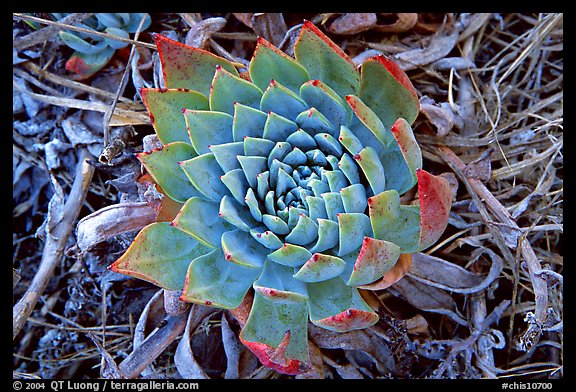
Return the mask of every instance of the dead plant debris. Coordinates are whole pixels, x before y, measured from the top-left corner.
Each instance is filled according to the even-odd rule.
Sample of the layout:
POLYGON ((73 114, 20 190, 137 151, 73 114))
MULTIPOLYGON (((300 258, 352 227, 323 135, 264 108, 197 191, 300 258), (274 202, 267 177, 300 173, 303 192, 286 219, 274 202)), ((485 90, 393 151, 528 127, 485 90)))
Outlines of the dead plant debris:
POLYGON ((340 334, 310 327, 311 369, 298 378, 512 378, 549 379, 563 376, 563 14, 370 13, 318 14, 283 13, 151 14, 152 26, 129 41, 133 51, 119 52, 103 70, 88 79, 80 79, 63 68, 71 51, 58 39, 58 30, 73 29, 90 14, 72 14, 58 23, 48 14, 13 14, 13 378, 288 378, 265 367, 238 342, 238 327, 245 322, 241 310, 227 312, 196 305, 181 308, 174 301, 175 293, 164 293, 151 285, 109 272, 106 268, 127 248, 139 227, 129 215, 144 225, 174 207, 162 201, 153 185, 144 179, 133 154, 153 145, 150 122, 138 93, 139 87, 161 87, 157 55, 149 32, 157 32, 218 54, 245 67, 260 35, 289 53, 303 21, 310 20, 327 33, 358 63, 380 52, 393 58, 407 72, 419 92, 422 111, 414 127, 427 168, 450 179, 454 197, 449 226, 439 243, 424 254, 416 254, 406 277, 366 300, 381 314, 381 321, 369 329, 340 334))

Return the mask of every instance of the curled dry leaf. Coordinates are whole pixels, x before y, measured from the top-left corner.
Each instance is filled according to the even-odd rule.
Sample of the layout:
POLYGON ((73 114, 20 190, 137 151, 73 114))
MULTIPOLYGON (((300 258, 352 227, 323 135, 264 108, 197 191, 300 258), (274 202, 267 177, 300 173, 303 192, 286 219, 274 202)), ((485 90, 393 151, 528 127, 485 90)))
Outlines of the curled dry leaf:
POLYGON ((224 379, 235 379, 239 378, 240 374, 239 368, 240 364, 240 357, 242 346, 239 340, 230 327, 226 317, 226 313, 223 311, 221 319, 221 331, 223 347, 226 355, 227 364, 224 379))
POLYGON ((398 294, 413 306, 421 310, 437 313, 444 314, 448 316, 460 325, 467 326, 468 322, 464 319, 458 310, 456 303, 452 297, 444 291, 420 282, 410 276, 406 276, 390 288, 391 293, 398 294))
POLYGON ((146 202, 133 202, 131 203, 124 203, 107 206, 81 219, 78 223, 76 229, 77 244, 80 250, 84 252, 89 250, 100 243, 108 239, 113 238, 122 233, 140 229, 156 220, 157 214, 156 210, 146 202))
POLYGON ((482 153, 482 155, 477 159, 471 162, 463 169, 463 173, 469 178, 474 178, 479 180, 485 182, 489 180, 492 172, 491 167, 491 156, 494 150, 493 148, 489 148, 489 149, 482 153))
POLYGON ((388 24, 376 24, 374 27, 375 30, 382 32, 388 32, 397 33, 404 32, 408 31, 414 27, 418 21, 418 13, 382 13, 381 15, 385 17, 394 17, 397 19, 392 22, 388 24))
POLYGON ((377 21, 377 17, 375 13, 344 13, 335 19, 330 25, 328 29, 329 32, 334 34, 349 35, 355 34, 369 30, 375 26, 377 21))
POLYGON ((454 112, 450 108, 449 104, 445 102, 438 104, 427 96, 423 96, 420 100, 420 111, 430 122, 436 129, 437 136, 442 137, 446 136, 451 130, 455 124, 456 121, 454 112))
POLYGON ((276 46, 280 45, 284 38, 288 29, 283 16, 282 13, 254 13, 251 18, 251 25, 256 35, 262 37, 276 46))
POLYGON ((189 314, 188 321, 183 335, 177 347, 174 357, 174 362, 178 371, 183 378, 190 379, 210 379, 210 378, 201 367, 196 360, 192 351, 190 339, 193 332, 196 326, 192 326, 193 323, 191 322, 194 318, 194 313, 192 310, 189 314))
POLYGON ((475 293, 488 287, 499 275, 503 268, 503 263, 502 259, 489 249, 485 249, 491 258, 492 262, 489 273, 485 276, 481 276, 467 270, 455 264, 439 258, 422 253, 417 253, 412 255, 412 265, 407 275, 422 283, 438 288, 453 292, 465 294, 475 293))
POLYGON ((177 316, 185 312, 190 306, 190 304, 182 301, 178 298, 182 295, 182 290, 164 290, 164 309, 166 313, 170 316, 177 316))
POLYGON ((213 33, 220 31, 226 24, 226 19, 221 17, 215 17, 202 20, 193 25, 188 32, 185 38, 185 42, 187 45, 203 49, 206 49, 208 45, 208 41, 211 37, 213 33))
POLYGON ((457 29, 450 33, 447 33, 444 29, 439 31, 428 39, 425 48, 409 50, 395 55, 394 59, 399 65, 401 69, 405 71, 415 69, 432 63, 447 56, 455 46, 459 35, 457 29))

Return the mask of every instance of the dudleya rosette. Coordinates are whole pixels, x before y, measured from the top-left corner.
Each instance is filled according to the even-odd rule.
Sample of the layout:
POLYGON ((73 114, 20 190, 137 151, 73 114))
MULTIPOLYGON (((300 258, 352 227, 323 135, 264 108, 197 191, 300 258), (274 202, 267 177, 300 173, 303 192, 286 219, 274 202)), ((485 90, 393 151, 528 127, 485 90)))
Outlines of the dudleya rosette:
POLYGON ((183 204, 172 222, 155 222, 142 229, 124 255, 111 266, 111 270, 140 278, 168 290, 183 290, 180 300, 227 309, 236 309, 250 292, 253 296, 250 312, 240 334, 241 341, 267 366, 289 375, 303 372, 309 363, 308 344, 308 322, 332 331, 342 332, 369 327, 378 321, 378 315, 364 300, 359 290, 380 290, 401 278, 411 264, 411 254, 427 248, 437 241, 447 226, 451 195, 447 180, 422 170, 422 155, 411 128, 420 110, 416 91, 406 75, 396 64, 382 55, 367 59, 358 69, 345 53, 311 22, 305 22, 294 46, 294 59, 260 37, 247 72, 240 75, 234 63, 210 53, 155 34, 155 42, 160 56, 166 88, 140 90, 162 148, 138 155, 139 160, 168 197, 183 204), (402 204, 399 197, 417 185, 418 203, 402 204))

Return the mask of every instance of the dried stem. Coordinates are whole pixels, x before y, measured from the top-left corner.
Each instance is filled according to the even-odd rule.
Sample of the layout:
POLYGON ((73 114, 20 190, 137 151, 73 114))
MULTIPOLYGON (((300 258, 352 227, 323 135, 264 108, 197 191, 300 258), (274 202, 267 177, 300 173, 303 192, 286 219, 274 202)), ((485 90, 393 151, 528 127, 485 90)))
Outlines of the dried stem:
MULTIPOLYGON (((480 180, 473 178, 466 178, 462 172, 466 166, 454 152, 449 148, 445 146, 437 146, 438 155, 451 167, 452 167, 461 178, 477 196, 482 203, 491 211, 500 222, 513 230, 521 230, 506 208, 493 195, 480 180)), ((535 298, 535 310, 536 322, 541 326, 545 324, 547 316, 548 302, 548 291, 547 282, 540 274, 542 267, 534 251, 524 235, 519 240, 518 246, 525 261, 534 290, 535 298)))
POLYGON ((46 236, 46 242, 44 247, 41 261, 38 270, 26 292, 13 308, 13 338, 14 340, 35 307, 40 297, 45 290, 51 277, 62 256, 69 236, 73 229, 87 194, 91 181, 94 170, 94 167, 88 164, 87 161, 91 156, 89 152, 85 149, 81 149, 79 155, 74 182, 67 200, 64 206, 64 212, 62 220, 54 227, 50 235, 46 236))

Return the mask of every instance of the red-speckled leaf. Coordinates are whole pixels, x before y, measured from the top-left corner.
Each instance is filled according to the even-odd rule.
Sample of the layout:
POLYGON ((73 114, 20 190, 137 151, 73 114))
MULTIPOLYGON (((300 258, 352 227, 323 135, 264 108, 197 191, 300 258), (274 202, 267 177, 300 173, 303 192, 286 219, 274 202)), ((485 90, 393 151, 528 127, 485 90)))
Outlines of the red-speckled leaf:
POLYGON ((200 243, 196 239, 173 227, 167 222, 154 222, 140 231, 126 252, 108 268, 113 271, 142 279, 168 290, 180 290, 184 287, 186 272, 191 261, 197 257, 209 252, 211 248, 200 243))
POLYGON ((285 374, 297 374, 306 369, 309 361, 308 350, 307 325, 308 321, 307 295, 304 284, 291 278, 293 269, 273 262, 266 262, 261 276, 254 284, 254 299, 250 314, 240 335, 242 341, 260 360, 265 365, 285 374))
POLYGON ((346 264, 341 258, 320 253, 315 253, 298 271, 297 273, 292 276, 297 279, 306 282, 317 282, 331 279, 339 275, 344 271, 346 264))
POLYGON ((249 66, 250 80, 263 91, 267 88, 272 80, 274 80, 296 93, 299 91, 301 85, 310 79, 308 73, 305 68, 290 57, 263 38, 259 37, 255 50, 249 66))
POLYGON ((209 105, 208 98, 202 94, 195 91, 183 89, 162 89, 144 88, 139 91, 149 114, 152 124, 160 140, 163 144, 178 141, 190 143, 190 139, 187 131, 184 117, 182 113, 182 108, 198 110, 209 110, 209 105))
POLYGON ((350 286, 356 286, 371 283, 379 279, 395 265, 400 255, 400 249, 396 244, 368 237, 365 237, 362 244, 359 254, 353 268, 352 273, 347 283, 350 286))
MULTIPOLYGON (((415 183, 417 180, 416 171, 422 168, 422 159, 421 150, 415 138, 411 127, 405 119, 399 118, 394 124, 391 129, 391 132, 395 139, 401 153, 413 179, 411 183, 415 183)), ((398 193, 402 193, 400 189, 398 193)))
POLYGON ((183 202, 193 196, 202 196, 190 182, 185 173, 180 167, 178 163, 192 158, 198 156, 191 145, 183 142, 173 142, 166 145, 159 149, 155 149, 149 153, 139 153, 135 155, 145 167, 151 175, 155 182, 161 186, 165 194, 176 201, 183 202))
POLYGON ((387 272, 386 272, 382 278, 375 282, 367 285, 359 286, 360 289, 373 290, 382 290, 387 288, 397 282, 403 277, 404 277, 409 270, 412 264, 412 254, 401 254, 398 260, 394 266, 387 272))
POLYGON ((158 34, 154 34, 154 40, 160 56, 165 83, 167 88, 183 88, 197 91, 207 96, 210 94, 210 86, 215 73, 216 66, 219 65, 226 70, 234 75, 238 76, 238 72, 232 63, 207 51, 183 44, 179 42, 158 34))
POLYGON ((419 250, 423 250, 429 247, 437 241, 447 227, 452 198, 450 187, 448 182, 445 178, 433 175, 421 169, 417 170, 418 184, 418 191, 420 202, 420 212, 421 218, 420 241, 419 250))
POLYGON ((212 84, 209 100, 210 104, 210 110, 224 112, 234 116, 235 108, 235 104, 237 103, 257 109, 259 108, 260 100, 262 97, 262 91, 254 84, 240 77, 235 76, 225 70, 220 66, 216 66, 216 70, 212 84))
POLYGON ((296 60, 308 70, 311 79, 317 79, 327 84, 342 97, 351 94, 357 94, 360 80, 360 75, 354 64, 345 52, 322 32, 311 21, 305 21, 300 34, 294 46, 294 52, 296 60))
POLYGON ((360 294, 356 288, 347 286, 340 276, 326 281, 307 284, 309 299, 309 303, 310 321, 316 325, 329 330, 341 332, 345 332, 357 329, 367 328, 377 322, 379 317, 362 298, 360 294))
POLYGON ((419 112, 419 103, 416 91, 408 77, 396 64, 382 55, 378 55, 367 60, 361 65, 361 77, 359 95, 360 99, 374 111, 383 122, 385 127, 389 128, 395 123, 398 118, 405 118, 409 124, 413 123, 419 112))

